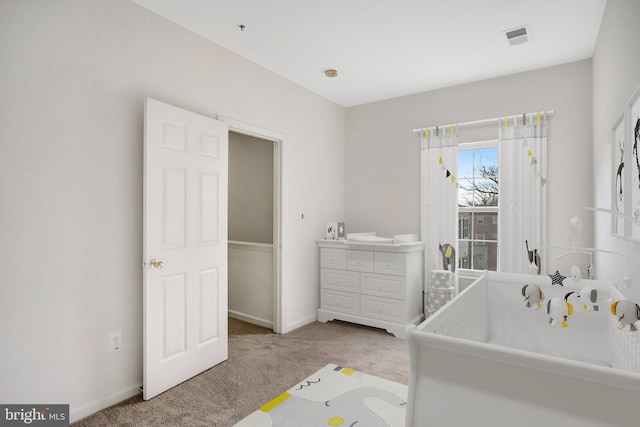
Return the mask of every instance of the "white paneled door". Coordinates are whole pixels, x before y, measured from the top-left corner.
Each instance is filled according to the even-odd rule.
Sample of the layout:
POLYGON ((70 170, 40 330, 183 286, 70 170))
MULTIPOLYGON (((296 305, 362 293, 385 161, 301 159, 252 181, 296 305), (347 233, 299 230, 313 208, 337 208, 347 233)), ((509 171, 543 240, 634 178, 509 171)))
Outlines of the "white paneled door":
POLYGON ((228 126, 224 123, 148 98, 145 105, 144 147, 143 326, 144 333, 143 354, 143 398, 147 400, 227 359, 228 351, 227 310, 227 261, 228 126))

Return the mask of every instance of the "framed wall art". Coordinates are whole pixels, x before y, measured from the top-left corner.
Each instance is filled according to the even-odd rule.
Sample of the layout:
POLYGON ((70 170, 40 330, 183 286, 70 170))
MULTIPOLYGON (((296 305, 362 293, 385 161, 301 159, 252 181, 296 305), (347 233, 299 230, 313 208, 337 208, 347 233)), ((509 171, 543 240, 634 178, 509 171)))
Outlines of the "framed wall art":
MULTIPOLYGON (((635 91, 628 104, 626 109, 627 119, 626 131, 628 136, 627 139, 631 149, 629 159, 631 175, 629 194, 630 196, 628 214, 637 221, 640 221, 640 85, 635 91)), ((628 227, 632 230, 626 232, 632 239, 640 241, 640 227, 634 224, 630 223, 628 227)))
POLYGON ((612 235, 620 237, 625 237, 625 221, 623 216, 625 212, 625 197, 627 189, 625 167, 625 150, 627 149, 626 138, 626 131, 625 110, 619 116, 612 129, 612 174, 611 178, 612 184, 611 213, 612 227, 612 235))

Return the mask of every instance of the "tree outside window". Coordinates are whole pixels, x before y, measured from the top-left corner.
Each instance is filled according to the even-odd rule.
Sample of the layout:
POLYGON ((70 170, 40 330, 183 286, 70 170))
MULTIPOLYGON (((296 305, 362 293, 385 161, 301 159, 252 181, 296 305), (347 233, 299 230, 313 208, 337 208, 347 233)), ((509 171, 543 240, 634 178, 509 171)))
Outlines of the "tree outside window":
POLYGON ((473 148, 474 144, 469 144, 468 150, 459 145, 458 196, 458 251, 459 267, 464 269, 487 270, 497 271, 498 265, 498 197, 498 150, 497 141, 489 146, 483 143, 482 148, 473 148))

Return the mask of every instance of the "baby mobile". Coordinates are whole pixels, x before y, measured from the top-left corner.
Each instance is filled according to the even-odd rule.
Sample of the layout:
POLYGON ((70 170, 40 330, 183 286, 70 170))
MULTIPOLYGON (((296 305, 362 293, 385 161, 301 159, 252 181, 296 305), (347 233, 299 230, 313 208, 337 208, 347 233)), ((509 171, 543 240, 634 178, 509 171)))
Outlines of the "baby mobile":
MULTIPOLYGON (((548 319, 549 325, 554 328, 559 324, 564 328, 568 328, 568 317, 574 314, 574 305, 570 302, 573 298, 574 303, 581 304, 585 312, 598 312, 602 306, 610 302, 610 313, 617 318, 617 325, 619 329, 625 329, 628 325, 630 331, 634 332, 638 330, 636 323, 640 318, 640 306, 629 299, 617 300, 612 302, 609 293, 591 286, 586 286, 579 290, 566 293, 564 297, 556 296, 548 299, 544 306, 548 319)), ((524 298, 526 307, 536 310, 542 308, 545 296, 540 286, 533 284, 528 284, 522 287, 521 293, 524 298)))
MULTIPOLYGON (((545 296, 540 286, 533 284, 527 284, 522 287, 521 292, 527 308, 537 310, 545 307, 549 325, 554 328, 560 325, 564 328, 568 328, 568 318, 574 314, 574 305, 581 307, 587 313, 598 312, 609 303, 610 313, 616 317, 618 329, 625 329, 628 325, 631 332, 636 332, 638 328, 636 323, 640 318, 640 306, 629 299, 614 300, 608 290, 589 285, 573 291, 565 293, 564 296, 556 296, 549 298, 544 304, 545 296)), ((570 222, 570 227, 576 240, 582 226, 579 217, 573 217, 570 222)), ((575 284, 580 283, 581 277, 579 270, 575 264, 572 268, 572 278, 575 284)), ((574 239, 573 251, 579 249, 574 239)), ((630 282, 626 275, 623 282, 630 282)), ((554 284, 552 279, 552 289, 554 284)))

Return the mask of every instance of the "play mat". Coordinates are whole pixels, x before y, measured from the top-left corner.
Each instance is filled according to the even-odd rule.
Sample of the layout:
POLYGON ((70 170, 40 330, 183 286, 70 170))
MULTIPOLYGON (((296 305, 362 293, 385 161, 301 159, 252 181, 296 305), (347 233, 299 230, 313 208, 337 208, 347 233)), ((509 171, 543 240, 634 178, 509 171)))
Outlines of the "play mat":
POLYGON ((271 427, 330 426, 405 427, 406 403, 408 387, 404 385, 333 364, 329 364, 260 408, 235 425, 235 427, 271 427))

